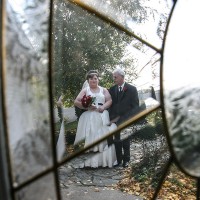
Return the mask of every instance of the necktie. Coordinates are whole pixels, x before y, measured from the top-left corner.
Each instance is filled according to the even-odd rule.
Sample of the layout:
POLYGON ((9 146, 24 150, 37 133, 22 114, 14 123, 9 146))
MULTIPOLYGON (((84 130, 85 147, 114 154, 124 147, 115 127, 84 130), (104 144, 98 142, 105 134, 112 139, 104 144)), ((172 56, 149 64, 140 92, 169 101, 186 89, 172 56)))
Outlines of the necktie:
POLYGON ((121 98, 122 94, 122 88, 123 87, 119 86, 118 98, 118 102, 121 98))

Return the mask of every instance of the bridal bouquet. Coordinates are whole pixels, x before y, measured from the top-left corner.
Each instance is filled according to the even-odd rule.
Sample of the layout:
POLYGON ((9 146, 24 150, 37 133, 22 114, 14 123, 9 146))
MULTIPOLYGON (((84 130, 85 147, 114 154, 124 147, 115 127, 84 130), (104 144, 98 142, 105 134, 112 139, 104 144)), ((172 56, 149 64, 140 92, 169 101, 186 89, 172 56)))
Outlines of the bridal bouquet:
POLYGON ((93 104, 96 98, 97 97, 93 97, 89 95, 89 96, 84 95, 81 100, 82 106, 85 108, 87 108, 93 104))

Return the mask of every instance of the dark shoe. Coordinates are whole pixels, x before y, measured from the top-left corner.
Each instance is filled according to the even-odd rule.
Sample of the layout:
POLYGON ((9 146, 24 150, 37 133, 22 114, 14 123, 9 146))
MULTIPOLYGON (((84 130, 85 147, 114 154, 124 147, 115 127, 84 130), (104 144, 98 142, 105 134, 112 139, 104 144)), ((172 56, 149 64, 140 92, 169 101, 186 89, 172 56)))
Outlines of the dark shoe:
POLYGON ((129 162, 124 162, 123 164, 123 168, 127 168, 129 166, 129 162))
POLYGON ((119 163, 113 166, 115 168, 119 168, 123 166, 122 163, 119 163))

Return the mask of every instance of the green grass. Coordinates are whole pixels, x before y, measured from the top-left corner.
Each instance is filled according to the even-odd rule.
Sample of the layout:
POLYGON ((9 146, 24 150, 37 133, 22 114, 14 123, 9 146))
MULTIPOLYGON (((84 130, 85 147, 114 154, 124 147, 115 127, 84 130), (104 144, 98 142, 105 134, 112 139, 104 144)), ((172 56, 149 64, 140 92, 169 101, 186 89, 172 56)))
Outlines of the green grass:
POLYGON ((65 131, 69 131, 77 129, 78 121, 73 121, 75 122, 65 123, 65 131))
MULTIPOLYGON (((73 121, 75 122, 65 123, 67 122, 64 123, 65 127, 65 131, 69 131, 74 130, 77 128, 78 122, 79 121, 73 121)), ((59 122, 55 123, 55 127, 56 131, 59 131, 61 126, 61 124, 62 123, 59 122)))

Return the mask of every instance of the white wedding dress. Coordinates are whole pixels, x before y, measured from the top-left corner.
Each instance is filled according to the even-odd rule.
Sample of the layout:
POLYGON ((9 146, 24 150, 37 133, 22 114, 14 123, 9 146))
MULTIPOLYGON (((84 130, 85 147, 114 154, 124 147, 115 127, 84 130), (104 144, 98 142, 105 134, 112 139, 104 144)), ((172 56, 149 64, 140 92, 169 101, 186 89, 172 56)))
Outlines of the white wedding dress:
MULTIPOLYGON (((80 142, 85 141, 84 146, 86 146, 101 138, 110 132, 118 128, 117 127, 114 123, 110 126, 106 125, 110 123, 109 116, 108 110, 104 110, 104 112, 100 113, 96 111, 86 111, 80 116, 75 140, 74 145, 78 144, 80 142)), ((96 153, 79 165, 79 168, 85 167, 89 167, 96 168, 101 166, 102 167, 113 167, 113 165, 117 163, 115 148, 114 144, 113 144, 109 146, 107 144, 107 139, 99 144, 90 149, 89 151, 96 152, 96 153)), ((95 104, 98 108, 99 104, 104 104, 105 102, 105 97, 103 93, 103 88, 99 86, 100 90, 98 93, 92 93, 89 87, 86 88, 86 96, 91 95, 92 97, 96 97, 94 104, 95 104)))

